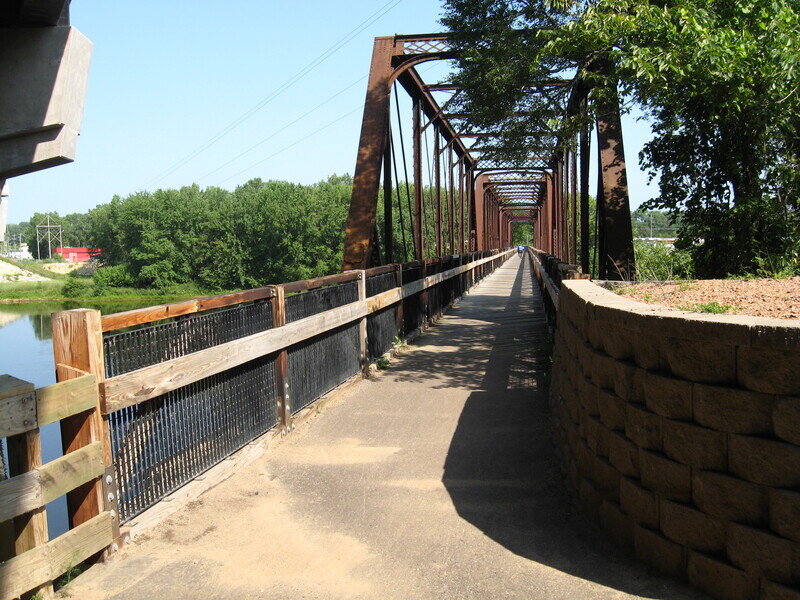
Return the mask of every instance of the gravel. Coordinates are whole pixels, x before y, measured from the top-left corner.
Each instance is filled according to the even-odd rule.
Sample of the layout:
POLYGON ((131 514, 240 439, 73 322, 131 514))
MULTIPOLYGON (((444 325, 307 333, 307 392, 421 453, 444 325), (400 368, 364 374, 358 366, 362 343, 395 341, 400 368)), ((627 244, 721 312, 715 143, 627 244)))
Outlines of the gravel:
POLYGON ((714 312, 710 310, 702 310, 704 305, 716 303, 725 309, 725 313, 788 319, 800 318, 800 276, 783 279, 715 280, 699 280, 680 282, 644 282, 621 287, 614 291, 627 297, 653 304, 701 312, 714 312))

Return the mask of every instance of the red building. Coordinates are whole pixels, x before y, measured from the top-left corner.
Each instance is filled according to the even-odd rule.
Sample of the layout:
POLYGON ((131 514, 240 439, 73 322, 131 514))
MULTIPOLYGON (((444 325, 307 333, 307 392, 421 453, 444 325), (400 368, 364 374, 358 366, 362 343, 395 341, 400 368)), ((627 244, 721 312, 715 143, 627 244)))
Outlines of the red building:
POLYGON ((85 262, 98 255, 102 251, 98 248, 78 247, 64 247, 62 248, 56 248, 54 253, 61 255, 66 261, 75 263, 85 262))

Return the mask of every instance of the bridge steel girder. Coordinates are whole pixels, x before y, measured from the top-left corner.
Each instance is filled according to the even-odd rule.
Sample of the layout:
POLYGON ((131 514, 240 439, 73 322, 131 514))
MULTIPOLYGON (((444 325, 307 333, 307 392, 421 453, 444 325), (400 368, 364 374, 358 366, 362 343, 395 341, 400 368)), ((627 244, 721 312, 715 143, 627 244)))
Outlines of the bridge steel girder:
MULTIPOLYGON (((468 145, 464 140, 499 137, 495 132, 453 125, 448 118, 461 119, 469 116, 446 111, 450 101, 439 105, 432 92, 460 92, 449 84, 425 84, 414 66, 429 61, 455 58, 446 34, 422 34, 375 38, 345 240, 343 270, 367 268, 378 256, 376 227, 377 197, 383 160, 386 213, 391 216, 391 176, 386 174, 390 158, 390 91, 395 80, 410 95, 413 106, 413 176, 415 187, 412 227, 416 260, 426 258, 425 215, 422 169, 422 134, 429 126, 434 133, 435 192, 427 214, 434 215, 436 255, 486 249, 510 244, 511 224, 521 219, 534 222, 536 246, 573 264, 579 260, 584 271, 589 271, 588 223, 589 131, 581 131, 575 140, 566 139, 563 132, 555 135, 553 155, 540 157, 534 148, 523 160, 497 154, 504 146, 486 142, 468 145), (443 223, 442 190, 448 210, 447 223, 443 223)), ((626 171, 618 99, 607 96, 604 106, 594 97, 598 141, 598 236, 599 276, 606 278, 631 278, 635 272, 626 171)), ((581 77, 574 78, 564 113, 568 117, 586 114, 591 90, 581 77)), ((598 60, 582 69, 608 73, 609 66, 598 60)), ((391 245, 391 222, 386 223, 385 241, 391 245)))

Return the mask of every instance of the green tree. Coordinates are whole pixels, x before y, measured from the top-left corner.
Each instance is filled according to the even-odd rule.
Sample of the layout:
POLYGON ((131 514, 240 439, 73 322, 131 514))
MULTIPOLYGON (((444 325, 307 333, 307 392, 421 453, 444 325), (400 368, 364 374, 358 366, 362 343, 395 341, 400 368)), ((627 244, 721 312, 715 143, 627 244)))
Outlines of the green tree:
MULTIPOLYGON (((460 70, 454 79, 466 89, 464 108, 474 110, 476 125, 502 126, 510 148, 531 146, 526 137, 552 123, 568 127, 572 124, 556 118, 541 102, 564 101, 541 87, 550 74, 573 72, 581 65, 600 60, 612 66, 606 71, 618 80, 625 97, 643 107, 653 123, 654 137, 640 156, 643 166, 659 180, 660 194, 645 207, 665 209, 680 223, 679 245, 692 253, 699 276, 713 276, 755 270, 760 254, 785 253, 800 231, 798 212, 800 124, 800 18, 796 0, 601 0, 580 2, 533 0, 447 0, 444 23, 455 31, 456 46, 461 54, 460 70), (528 118, 512 117, 526 111, 528 118)), ((582 76, 590 83, 602 83, 602 77, 584 72, 582 76)), ((603 86, 597 86, 592 93, 602 94, 603 86)))

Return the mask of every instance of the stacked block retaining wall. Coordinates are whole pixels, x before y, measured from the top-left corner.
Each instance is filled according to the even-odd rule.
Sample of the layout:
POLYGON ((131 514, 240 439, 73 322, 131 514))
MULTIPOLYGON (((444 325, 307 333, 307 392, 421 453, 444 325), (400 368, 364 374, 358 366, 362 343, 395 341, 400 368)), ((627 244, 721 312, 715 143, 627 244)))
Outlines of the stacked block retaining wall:
POLYGON ((800 600, 800 325, 787 320, 687 313, 631 301, 584 279, 562 282, 557 321, 550 403, 555 437, 568 484, 585 510, 617 542, 632 549, 638 557, 661 571, 683 578, 715 598, 742 600, 800 600))

